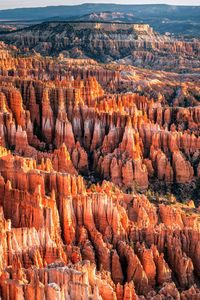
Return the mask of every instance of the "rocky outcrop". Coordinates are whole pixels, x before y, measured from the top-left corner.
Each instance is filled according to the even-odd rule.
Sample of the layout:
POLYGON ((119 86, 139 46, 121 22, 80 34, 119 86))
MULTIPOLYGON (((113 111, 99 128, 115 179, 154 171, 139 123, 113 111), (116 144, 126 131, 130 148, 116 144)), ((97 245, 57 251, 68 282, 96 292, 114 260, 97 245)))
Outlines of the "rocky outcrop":
MULTIPOLYGON (((198 299, 200 292, 196 284, 200 275, 200 240, 199 211, 196 207, 195 199, 189 195, 198 196, 196 182, 199 176, 199 129, 200 115, 198 107, 184 107, 167 106, 165 96, 157 93, 159 83, 155 83, 155 100, 146 94, 133 93, 131 66, 129 76, 122 66, 107 65, 107 71, 99 64, 91 60, 77 61, 72 60, 57 63, 50 58, 34 57, 14 58, 8 53, 0 57, 0 241, 0 299, 109 299, 116 300, 163 299, 167 297, 177 299, 198 299), (191 194, 179 195, 180 204, 170 192, 170 188, 175 188, 177 194, 188 187, 192 190, 191 194)), ((140 78, 135 75, 135 82, 140 80, 140 93, 143 89, 141 77, 146 73, 141 70, 140 78)), ((152 80, 147 90, 152 89, 152 80)))
POLYGON ((105 22, 84 22, 80 24, 80 22, 46 22, 31 28, 26 28, 20 31, 1 36, 1 38, 6 41, 17 46, 21 49, 33 49, 42 54, 52 54, 56 55, 60 54, 60 57, 68 57, 80 59, 91 58, 105 63, 111 60, 118 60, 119 63, 126 63, 141 67, 152 67, 156 69, 165 69, 167 70, 186 67, 184 68, 195 67, 199 67, 199 40, 192 40, 176 39, 168 36, 155 33, 151 27, 147 24, 136 24, 114 23, 110 24, 105 22), (192 62, 189 57, 193 58, 192 62))

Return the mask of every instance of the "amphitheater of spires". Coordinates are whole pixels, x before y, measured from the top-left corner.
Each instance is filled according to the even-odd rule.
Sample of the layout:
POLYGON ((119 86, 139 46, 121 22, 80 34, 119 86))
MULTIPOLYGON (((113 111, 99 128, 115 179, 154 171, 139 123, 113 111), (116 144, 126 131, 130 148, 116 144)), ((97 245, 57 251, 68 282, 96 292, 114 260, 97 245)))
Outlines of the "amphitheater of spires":
MULTIPOLYGON (((172 82, 161 82, 149 79, 152 75, 150 71, 111 64, 103 65, 90 60, 58 59, 44 58, 40 56, 21 57, 13 47, 10 53, 9 49, 0 51, 0 271, 0 299, 52 299, 71 300, 82 299, 125 300, 200 299, 199 279, 200 273, 200 211, 197 198, 193 197, 192 190, 198 195, 200 171, 199 157, 200 153, 200 110, 198 106, 200 86, 199 81, 188 75, 180 85, 183 75, 179 77, 169 73, 162 73, 172 82), (177 202, 171 192, 177 191, 177 202), (188 102, 185 108, 186 97, 188 102)), ((160 72, 154 72, 154 76, 161 77, 160 72)))
POLYGON ((43 55, 57 56, 62 55, 67 58, 88 59, 93 59, 102 63, 108 63, 113 61, 119 64, 127 64, 138 67, 153 70, 165 70, 171 72, 190 73, 199 73, 200 67, 200 39, 189 35, 185 38, 181 36, 175 36, 156 32, 147 24, 138 24, 118 22, 91 22, 69 21, 52 21, 50 20, 45 22, 24 28, 10 33, 0 34, 1 40, 7 43, 12 47, 17 48, 25 54, 33 53, 37 52, 43 55))

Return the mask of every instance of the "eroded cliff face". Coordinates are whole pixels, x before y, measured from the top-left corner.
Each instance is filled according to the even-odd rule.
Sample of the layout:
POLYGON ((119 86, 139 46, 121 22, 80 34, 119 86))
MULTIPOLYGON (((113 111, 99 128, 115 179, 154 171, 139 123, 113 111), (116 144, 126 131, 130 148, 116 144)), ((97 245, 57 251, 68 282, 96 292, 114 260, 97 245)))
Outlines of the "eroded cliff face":
POLYGON ((25 52, 29 49, 47 55, 57 55, 61 54, 66 57, 77 58, 91 58, 101 62, 107 63, 114 61, 140 67, 148 67, 159 70, 171 70, 184 72, 192 69, 196 69, 200 68, 199 59, 200 55, 199 51, 200 39, 193 39, 189 40, 170 38, 169 36, 156 33, 148 24, 126 24, 120 23, 86 22, 46 22, 41 24, 32 26, 19 31, 1 36, 1 40, 16 46, 25 52))
POLYGON ((1 148, 0 164, 1 168, 0 195, 1 238, 0 243, 1 254, 0 269, 1 279, 0 283, 2 299, 35 299, 36 295, 40 299, 160 299, 166 296, 175 299, 189 299, 193 295, 198 298, 200 292, 194 283, 199 275, 199 237, 200 231, 198 219, 200 213, 190 203, 190 207, 178 204, 169 207, 164 201, 150 203, 144 195, 134 194, 128 195, 119 190, 114 184, 106 181, 95 187, 95 192, 86 188, 82 177, 56 171, 52 166, 48 171, 46 166, 37 164, 35 160, 12 156, 5 148, 1 148), (182 288, 183 292, 179 292, 177 288, 182 288), (175 277, 177 285, 173 283, 175 277))
MULTIPOLYGON (((140 191, 147 189, 150 180, 154 178, 167 183, 189 183, 198 176, 198 168, 200 143, 199 136, 199 123, 200 119, 199 106, 184 108, 176 106, 172 107, 166 105, 167 90, 163 96, 160 91, 156 94, 157 102, 153 98, 142 96, 138 93, 130 93, 131 88, 127 76, 121 71, 112 69, 104 71, 98 64, 88 61, 86 67, 79 65, 79 69, 67 64, 59 65, 49 59, 45 60, 36 58, 16 59, 10 57, 1 59, 2 68, 0 81, 1 87, 0 99, 1 119, 1 145, 12 150, 12 153, 28 157, 33 157, 38 164, 48 165, 47 170, 52 168, 59 172, 65 172, 75 175, 79 173, 85 176, 90 176, 93 172, 102 179, 110 180, 123 190, 132 189, 135 183, 140 191), (121 91, 125 89, 125 94, 121 91)), ((145 90, 146 86, 141 84, 141 76, 135 75, 138 82, 137 90, 145 90)), ((179 96, 175 95, 174 101, 182 101, 182 96, 179 92, 179 96)), ((169 90, 174 88, 176 82, 175 78, 169 90)), ((192 88, 189 84, 188 90, 192 93, 192 88)), ((192 87, 198 92, 199 86, 192 87)), ((197 97, 193 100, 198 104, 197 97)), ((157 90, 160 86, 160 81, 158 84, 157 90)))
MULTIPOLYGON (((172 80, 170 86, 167 80, 165 91, 160 89, 160 80, 157 84, 149 79, 148 89, 143 79, 145 70, 135 70, 135 83, 138 89, 131 93, 132 87, 133 69, 129 67, 129 72, 121 66, 107 65, 107 69, 102 65, 90 60, 80 60, 56 61, 50 58, 35 57, 19 58, 11 56, 8 49, 0 52, 0 209, 0 299, 111 299, 116 300, 141 299, 198 299, 200 295, 198 284, 200 273, 200 242, 199 211, 192 200, 186 204, 170 203, 165 197, 143 194, 152 183, 160 185, 166 190, 173 185, 177 187, 188 186, 194 188, 199 176, 199 151, 200 147, 199 132, 200 115, 199 107, 179 107, 175 100, 182 102, 186 92, 183 87, 182 93, 174 94, 174 106, 168 105, 168 100, 177 86, 176 75, 167 74, 172 80), (141 93, 145 91, 155 91, 155 99, 141 93)), ((188 82, 187 93, 195 91, 197 96, 199 86, 188 76, 184 82, 188 82)), ((145 78, 150 78, 151 74, 147 72, 145 78)), ((195 95, 191 101, 198 101, 195 95)), ((158 71, 154 76, 162 76, 158 71)))

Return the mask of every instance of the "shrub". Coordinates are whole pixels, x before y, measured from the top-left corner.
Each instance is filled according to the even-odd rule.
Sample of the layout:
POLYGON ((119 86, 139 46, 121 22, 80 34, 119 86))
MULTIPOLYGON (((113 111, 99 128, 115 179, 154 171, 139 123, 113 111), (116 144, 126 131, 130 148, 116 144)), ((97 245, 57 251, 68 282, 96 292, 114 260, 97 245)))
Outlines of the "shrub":
POLYGON ((176 197, 172 194, 168 192, 167 195, 167 199, 169 204, 173 204, 176 203, 176 197))
POLYGON ((157 191, 156 193, 156 202, 160 203, 159 202, 159 196, 157 191))
POLYGON ((90 189, 93 193, 96 192, 96 185, 94 184, 93 183, 90 187, 90 189))

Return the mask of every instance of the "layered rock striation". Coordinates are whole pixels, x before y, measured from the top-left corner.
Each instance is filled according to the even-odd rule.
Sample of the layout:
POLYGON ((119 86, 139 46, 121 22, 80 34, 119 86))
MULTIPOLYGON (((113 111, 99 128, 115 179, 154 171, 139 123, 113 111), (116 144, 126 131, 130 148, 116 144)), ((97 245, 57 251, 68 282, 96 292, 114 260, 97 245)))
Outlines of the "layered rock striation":
POLYGON ((200 111, 198 106, 184 107, 167 105, 162 94, 156 94, 156 99, 142 94, 142 88, 130 93, 132 79, 116 66, 107 70, 93 61, 83 61, 57 62, 50 58, 34 57, 13 57, 5 50, 0 57, 0 255, 0 299, 110 299, 114 300, 171 299, 198 299, 200 295, 198 283, 200 274, 200 234, 199 211, 191 200, 186 203, 176 202, 173 196, 169 194, 162 196, 171 186, 198 188, 200 143, 199 136, 200 111), (163 186, 159 194, 149 193, 148 187, 153 184, 163 186))
POLYGON ((42 54, 55 55, 61 55, 65 57, 75 58, 92 59, 106 63, 112 60, 127 64, 131 64, 135 66, 154 68, 158 70, 183 70, 193 68, 199 68, 199 39, 187 39, 181 38, 177 39, 156 33, 148 24, 137 24, 102 22, 71 22, 59 21, 51 22, 51 21, 36 25, 11 33, 1 35, 1 39, 18 47, 23 51, 28 49, 33 50, 42 54))

